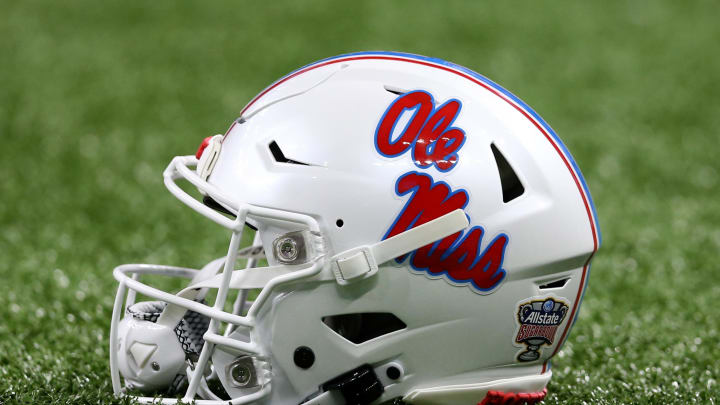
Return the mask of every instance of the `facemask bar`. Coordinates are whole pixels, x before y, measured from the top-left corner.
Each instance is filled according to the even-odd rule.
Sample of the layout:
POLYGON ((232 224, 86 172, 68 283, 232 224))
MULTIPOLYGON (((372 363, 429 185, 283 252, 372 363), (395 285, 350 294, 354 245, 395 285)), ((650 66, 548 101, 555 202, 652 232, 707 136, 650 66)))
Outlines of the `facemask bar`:
MULTIPOLYGON (((205 342, 195 367, 196 372, 189 373, 189 384, 182 401, 210 404, 224 403, 243 404, 258 400, 270 392, 270 383, 253 393, 230 401, 194 400, 204 376, 202 370, 206 370, 214 345, 222 345, 224 349, 251 355, 261 355, 259 346, 253 342, 248 343, 229 338, 227 330, 224 336, 218 333, 220 321, 228 323, 228 328, 240 326, 254 328, 257 314, 274 289, 280 285, 315 276, 326 267, 327 261, 322 255, 304 266, 291 266, 293 271, 281 274, 268 281, 248 310, 247 315, 241 317, 240 312, 228 313, 223 310, 227 297, 247 217, 274 219, 298 223, 311 232, 319 234, 319 226, 316 220, 310 216, 284 211, 252 206, 234 201, 202 179, 188 167, 198 164, 194 156, 175 157, 164 172, 164 182, 169 191, 185 204, 214 222, 232 231, 231 239, 223 269, 215 303, 212 307, 182 296, 170 294, 142 283, 138 279, 141 274, 165 275, 193 279, 200 270, 168 266, 144 265, 125 265, 117 267, 112 273, 119 283, 114 306, 110 336, 110 360, 113 389, 116 395, 122 394, 117 355, 117 329, 121 316, 124 312, 123 299, 126 295, 125 308, 134 303, 136 292, 168 303, 158 322, 164 317, 179 320, 188 309, 210 317, 208 330, 203 337, 205 342), (234 220, 226 217, 206 206, 182 190, 174 181, 180 178, 185 179, 225 206, 237 216, 234 220)), ((145 402, 158 402, 157 398, 141 397, 136 399, 145 402)), ((176 403, 177 399, 161 399, 159 403, 176 403)), ((248 262, 248 268, 254 267, 256 263, 248 262)), ((241 293, 242 304, 246 297, 241 293)))
MULTIPOLYGON (((233 309, 232 314, 241 315, 244 310, 247 300, 249 289, 242 289, 238 294, 237 298, 233 304, 233 309)), ((257 266, 258 258, 252 257, 247 260, 246 269, 254 268, 257 266)), ((259 231, 256 231, 252 244, 252 247, 255 247, 262 244, 259 231)), ((235 330, 235 326, 232 324, 228 324, 224 333, 225 338, 228 336, 235 330)))

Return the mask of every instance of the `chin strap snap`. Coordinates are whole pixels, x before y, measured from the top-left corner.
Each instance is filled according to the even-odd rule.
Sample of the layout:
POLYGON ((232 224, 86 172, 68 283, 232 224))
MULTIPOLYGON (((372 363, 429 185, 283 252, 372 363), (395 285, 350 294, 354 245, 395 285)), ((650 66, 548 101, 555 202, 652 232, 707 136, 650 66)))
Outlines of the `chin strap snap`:
POLYGON ((378 265, 398 257, 460 231, 468 226, 469 222, 465 213, 461 210, 457 209, 445 215, 372 245, 359 247, 340 253, 331 259, 332 269, 338 283, 344 285, 370 277, 378 271, 378 265))

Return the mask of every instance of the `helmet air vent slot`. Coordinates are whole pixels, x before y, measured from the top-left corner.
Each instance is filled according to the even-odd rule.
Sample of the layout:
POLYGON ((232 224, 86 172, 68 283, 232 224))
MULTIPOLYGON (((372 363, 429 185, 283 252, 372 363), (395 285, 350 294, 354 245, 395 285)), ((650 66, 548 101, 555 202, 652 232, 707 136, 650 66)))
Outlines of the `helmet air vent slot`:
POLYGON ((384 88, 386 91, 399 96, 400 95, 407 93, 407 90, 402 89, 394 86, 388 85, 384 85, 384 88))
POLYGON ((350 314, 343 314, 323 317, 321 321, 336 333, 349 341, 356 344, 360 344, 375 338, 400 330, 404 329, 408 326, 395 315, 391 313, 354 313, 350 314))
POLYGON ((561 279, 553 281, 543 284, 538 287, 540 290, 551 289, 561 288, 565 286, 570 279, 569 277, 567 278, 561 279))
POLYGON ((276 141, 273 140, 269 145, 270 152, 271 152, 276 162, 293 164, 309 166, 310 164, 290 159, 285 156, 276 141))
POLYGON ((490 145, 497 165, 500 178, 503 196, 503 202, 507 203, 522 195, 524 192, 524 188, 516 173, 494 143, 490 145))

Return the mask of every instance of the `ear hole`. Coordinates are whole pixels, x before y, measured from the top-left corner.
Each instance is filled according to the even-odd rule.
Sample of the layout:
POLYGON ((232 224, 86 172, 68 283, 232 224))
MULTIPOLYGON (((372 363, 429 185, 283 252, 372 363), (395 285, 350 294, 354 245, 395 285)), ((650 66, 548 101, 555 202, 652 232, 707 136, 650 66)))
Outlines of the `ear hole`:
POLYGON ((506 203, 520 196, 524 193, 524 188, 517 175, 513 169, 493 142, 490 146, 497 165, 503 194, 503 202, 506 203))
POLYGON ((323 317, 322 322, 329 327, 336 333, 351 342, 356 344, 360 344, 375 338, 406 328, 408 326, 393 314, 389 313, 356 313, 352 314, 343 314, 323 317))

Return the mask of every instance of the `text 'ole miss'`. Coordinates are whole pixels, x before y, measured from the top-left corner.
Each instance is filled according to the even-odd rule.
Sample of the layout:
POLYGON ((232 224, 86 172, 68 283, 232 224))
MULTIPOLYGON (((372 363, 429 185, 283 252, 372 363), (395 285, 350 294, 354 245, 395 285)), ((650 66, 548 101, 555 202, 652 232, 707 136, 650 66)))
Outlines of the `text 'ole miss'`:
MULTIPOLYGON (((436 109, 432 96, 427 92, 418 89, 400 96, 387 108, 377 127, 375 135, 375 146, 379 153, 386 157, 398 157, 411 150, 412 162, 419 168, 426 169, 434 167, 441 172, 450 172, 459 162, 458 152, 465 143, 465 133, 462 129, 451 126, 462 110, 462 103, 456 99, 451 99, 436 109), (393 138, 396 127, 404 115, 413 113, 402 132, 393 138)), ((409 254, 409 264, 415 271, 422 272, 431 278, 444 278, 453 285, 469 285, 474 292, 485 294, 495 291, 505 278, 506 272, 502 266, 509 237, 505 234, 499 234, 483 248, 484 229, 480 226, 473 226, 468 230, 448 236, 430 245, 425 246, 409 254)), ((410 196, 405 205, 382 239, 386 239, 468 205, 470 195, 463 189, 453 190, 446 182, 435 182, 429 174, 412 171, 399 176, 394 190, 398 196, 410 196)), ((397 258, 398 263, 408 260, 408 256, 397 258)))

